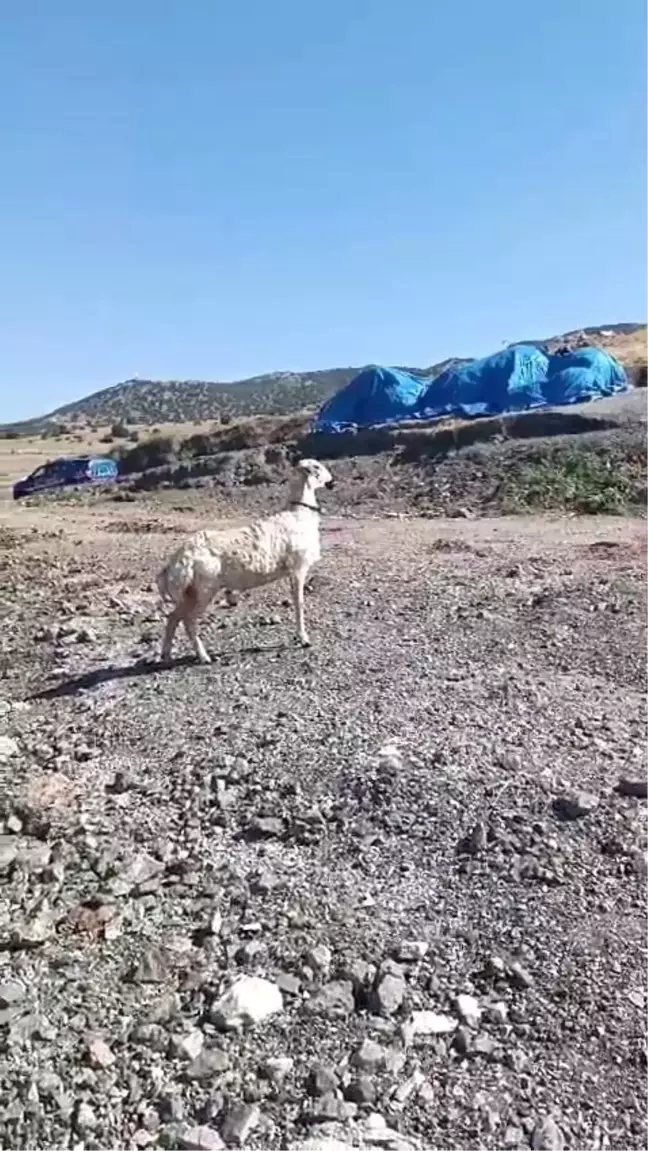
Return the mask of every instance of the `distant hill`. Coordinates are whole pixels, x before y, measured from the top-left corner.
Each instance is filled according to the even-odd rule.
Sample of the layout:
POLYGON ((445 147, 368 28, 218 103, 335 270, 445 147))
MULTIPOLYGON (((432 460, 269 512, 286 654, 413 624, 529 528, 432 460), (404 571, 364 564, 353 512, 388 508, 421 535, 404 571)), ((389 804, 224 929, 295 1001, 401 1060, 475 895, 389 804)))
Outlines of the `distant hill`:
MULTIPOLYGON (((79 421, 92 425, 104 425, 118 422, 149 426, 173 423, 199 422, 226 417, 233 419, 251 415, 282 415, 303 410, 314 410, 355 376, 362 367, 349 367, 302 372, 274 372, 234 382, 127 380, 60 407, 46 415, 12 424, 0 425, 0 432, 34 434, 47 430, 52 424, 79 421)), ((641 324, 627 323, 583 329, 547 340, 523 341, 552 348, 562 343, 592 342, 608 348, 627 367, 646 363, 646 326, 641 324)), ((451 364, 466 361, 450 359, 426 368, 407 367, 402 369, 432 379, 451 364)))

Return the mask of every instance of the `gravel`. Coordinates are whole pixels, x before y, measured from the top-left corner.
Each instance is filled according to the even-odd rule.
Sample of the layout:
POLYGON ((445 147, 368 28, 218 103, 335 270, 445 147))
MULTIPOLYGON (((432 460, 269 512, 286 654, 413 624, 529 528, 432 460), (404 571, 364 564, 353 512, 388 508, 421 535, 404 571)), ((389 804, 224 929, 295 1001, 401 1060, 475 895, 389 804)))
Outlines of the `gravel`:
POLYGON ((274 587, 211 612, 204 637, 217 658, 210 668, 198 667, 180 650, 174 667, 162 670, 155 661, 162 623, 151 579, 176 534, 206 521, 206 505, 179 503, 176 493, 145 505, 20 511, 19 531, 0 536, 0 754, 0 1136, 5 1146, 212 1148, 421 1151, 425 1148, 637 1148, 645 1146, 646 1002, 646 819, 643 523, 623 520, 324 520, 324 560, 314 575, 306 606, 314 649, 294 648, 285 588, 274 587))

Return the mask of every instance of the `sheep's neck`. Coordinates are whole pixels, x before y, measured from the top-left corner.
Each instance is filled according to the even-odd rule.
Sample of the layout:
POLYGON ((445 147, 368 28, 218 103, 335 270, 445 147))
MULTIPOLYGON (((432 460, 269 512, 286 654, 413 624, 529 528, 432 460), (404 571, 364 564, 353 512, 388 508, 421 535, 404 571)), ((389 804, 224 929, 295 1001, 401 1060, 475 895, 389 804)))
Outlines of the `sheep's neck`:
POLYGON ((300 506, 316 512, 320 512, 315 496, 309 485, 305 485, 293 491, 293 497, 291 500, 291 506, 300 506))

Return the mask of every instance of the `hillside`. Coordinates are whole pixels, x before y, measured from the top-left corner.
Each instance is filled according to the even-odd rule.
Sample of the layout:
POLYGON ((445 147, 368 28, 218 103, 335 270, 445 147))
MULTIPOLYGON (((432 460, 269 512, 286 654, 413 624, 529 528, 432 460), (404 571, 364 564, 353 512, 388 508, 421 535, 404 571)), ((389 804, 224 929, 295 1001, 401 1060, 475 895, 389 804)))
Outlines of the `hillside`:
MULTIPOLYGON (((251 415, 282 415, 305 410, 314 410, 351 379, 362 368, 348 367, 302 372, 274 372, 235 382, 128 380, 57 408, 46 415, 13 424, 0 425, 0 432, 9 430, 21 434, 41 433, 57 422, 80 422, 87 425, 109 425, 114 422, 148 426, 215 420, 223 416, 235 419, 251 415)), ((646 325, 628 323, 583 329, 545 340, 523 341, 552 349, 561 344, 594 343, 607 348, 628 368, 646 364, 646 325)), ((457 359, 447 359, 426 368, 407 367, 403 369, 432 379, 457 359)))

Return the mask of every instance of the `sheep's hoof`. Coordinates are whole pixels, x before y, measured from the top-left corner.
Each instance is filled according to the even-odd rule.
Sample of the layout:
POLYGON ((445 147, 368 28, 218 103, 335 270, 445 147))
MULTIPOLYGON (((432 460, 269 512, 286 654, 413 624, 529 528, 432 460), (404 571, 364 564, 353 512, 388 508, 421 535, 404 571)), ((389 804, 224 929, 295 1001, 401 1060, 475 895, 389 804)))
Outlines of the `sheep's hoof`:
POLYGON ((210 665, 212 661, 210 656, 205 652, 197 657, 200 664, 205 665, 210 665))
POLYGON ((312 646, 310 638, 307 636, 301 636, 297 638, 299 643, 302 648, 308 648, 312 646))

